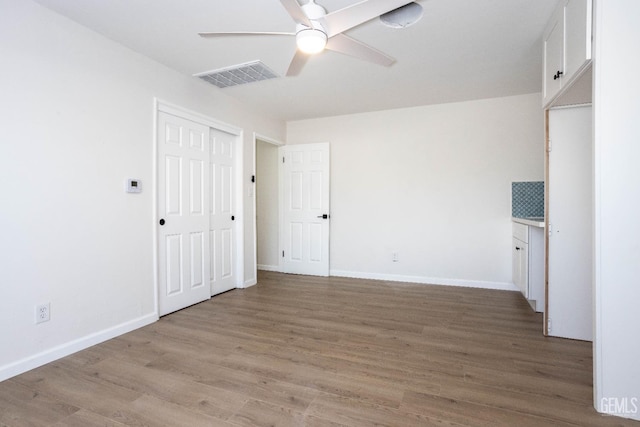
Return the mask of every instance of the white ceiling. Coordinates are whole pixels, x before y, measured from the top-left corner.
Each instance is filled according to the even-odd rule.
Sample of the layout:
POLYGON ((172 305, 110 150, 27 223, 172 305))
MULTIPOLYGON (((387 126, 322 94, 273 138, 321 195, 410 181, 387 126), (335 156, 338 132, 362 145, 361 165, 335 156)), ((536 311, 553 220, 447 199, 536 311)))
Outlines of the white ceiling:
MULTIPOLYGON (((219 90, 277 119, 292 120, 539 92, 541 87, 542 32, 558 0, 417 0, 424 7, 424 15, 418 23, 406 29, 390 29, 376 18, 346 33, 396 58, 397 62, 389 68, 367 63, 341 54, 327 51, 310 59, 299 76, 278 78, 219 90)), ((210 31, 296 31, 293 22, 278 0, 36 0, 41 4, 179 72, 190 75, 259 59, 277 73, 284 76, 295 49, 295 39, 291 37, 242 37, 218 39, 203 39, 196 33, 210 31)), ((355 3, 360 0, 316 0, 330 12, 355 3)))

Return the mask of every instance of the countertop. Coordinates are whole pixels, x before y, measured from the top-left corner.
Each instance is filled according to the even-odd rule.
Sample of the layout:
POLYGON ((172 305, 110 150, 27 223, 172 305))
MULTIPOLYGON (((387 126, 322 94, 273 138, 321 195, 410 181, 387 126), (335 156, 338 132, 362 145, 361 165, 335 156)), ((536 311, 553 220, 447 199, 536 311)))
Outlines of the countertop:
POLYGON ((512 217, 512 221, 515 222, 530 226, 542 228, 545 226, 544 217, 512 217))

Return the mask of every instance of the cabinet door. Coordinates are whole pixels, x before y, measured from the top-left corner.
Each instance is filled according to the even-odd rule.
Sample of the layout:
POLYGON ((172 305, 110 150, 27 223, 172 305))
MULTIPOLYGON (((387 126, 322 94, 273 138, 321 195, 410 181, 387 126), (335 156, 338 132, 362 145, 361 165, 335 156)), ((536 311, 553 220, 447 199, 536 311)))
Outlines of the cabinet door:
POLYGON ((561 88, 562 76, 558 76, 558 72, 564 72, 564 7, 557 16, 556 20, 552 25, 550 30, 546 35, 544 42, 544 62, 543 85, 543 105, 545 105, 558 93, 561 88))
POLYGON ((522 244, 520 251, 520 268, 521 276, 520 280, 522 285, 521 288, 524 296, 528 299, 530 298, 529 285, 529 263, 528 244, 522 244))
POLYGON ((566 29, 565 34, 565 79, 570 79, 591 57, 591 0, 569 0, 565 8, 565 25, 566 29))
POLYGON ((523 294, 525 298, 529 298, 528 273, 528 245, 516 238, 512 238, 512 271, 514 283, 523 294))
POLYGON ((534 227, 529 227, 528 254, 528 281, 529 295, 528 299, 535 301, 535 308, 537 312, 543 312, 545 307, 545 268, 544 237, 545 235, 544 228, 534 227))
POLYGON ((521 290, 521 284, 520 263, 520 254, 519 249, 518 240, 512 237, 512 280, 516 287, 521 290))

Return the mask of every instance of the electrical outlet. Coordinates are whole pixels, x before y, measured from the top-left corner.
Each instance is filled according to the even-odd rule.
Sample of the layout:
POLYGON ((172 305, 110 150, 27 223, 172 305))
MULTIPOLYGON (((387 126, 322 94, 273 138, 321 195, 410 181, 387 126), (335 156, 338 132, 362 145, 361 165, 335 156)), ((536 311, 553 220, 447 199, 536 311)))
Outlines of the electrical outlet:
POLYGON ((393 252, 392 255, 392 262, 399 262, 399 253, 397 252, 393 252))
POLYGON ((50 320, 50 303, 45 303, 47 304, 40 304, 36 306, 36 316, 35 320, 36 324, 46 322, 50 320))

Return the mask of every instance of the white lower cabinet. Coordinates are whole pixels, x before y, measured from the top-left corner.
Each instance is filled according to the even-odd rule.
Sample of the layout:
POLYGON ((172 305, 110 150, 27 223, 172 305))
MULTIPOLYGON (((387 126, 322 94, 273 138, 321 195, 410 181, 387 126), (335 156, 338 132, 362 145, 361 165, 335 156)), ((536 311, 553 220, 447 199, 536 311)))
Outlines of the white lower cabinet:
POLYGON ((512 253, 512 267, 513 281, 535 311, 543 313, 545 304, 544 298, 545 294, 544 289, 544 229, 540 227, 526 225, 517 222, 513 222, 512 253))
POLYGON ((513 266, 512 270, 513 272, 513 281, 527 299, 529 295, 528 260, 528 244, 515 237, 512 238, 513 266))

